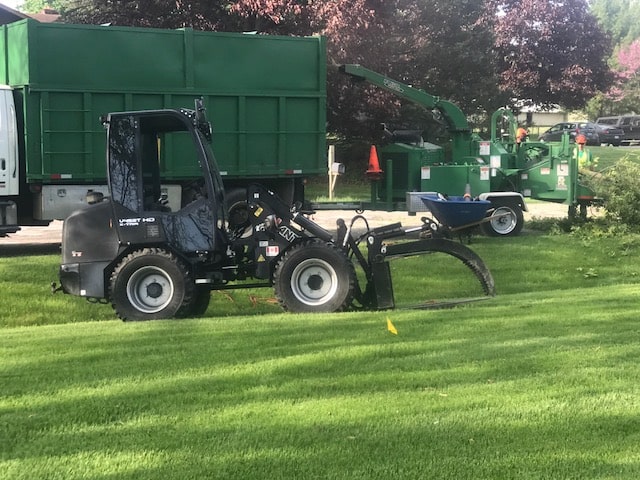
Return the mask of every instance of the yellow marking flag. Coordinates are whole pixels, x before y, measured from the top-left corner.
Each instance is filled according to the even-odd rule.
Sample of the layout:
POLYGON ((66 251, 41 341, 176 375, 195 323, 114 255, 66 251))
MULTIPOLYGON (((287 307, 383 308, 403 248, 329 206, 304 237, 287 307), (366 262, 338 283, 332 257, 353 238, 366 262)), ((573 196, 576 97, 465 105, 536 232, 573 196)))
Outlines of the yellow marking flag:
POLYGON ((391 321, 390 318, 387 317, 387 330, 391 333, 395 335, 398 335, 398 332, 396 328, 391 321))

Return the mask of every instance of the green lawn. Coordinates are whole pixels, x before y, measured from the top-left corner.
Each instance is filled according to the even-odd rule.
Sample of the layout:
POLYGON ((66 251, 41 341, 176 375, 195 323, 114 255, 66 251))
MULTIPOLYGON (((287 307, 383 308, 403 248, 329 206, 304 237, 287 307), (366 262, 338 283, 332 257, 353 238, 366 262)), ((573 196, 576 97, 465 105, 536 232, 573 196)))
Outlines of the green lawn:
POLYGON ((622 158, 628 158, 635 161, 640 161, 640 148, 636 146, 632 147, 613 147, 609 146, 607 147, 589 147, 593 156, 598 158, 598 168, 601 169, 616 164, 614 163, 622 158))
MULTIPOLYGON (((0 323, 0 479, 392 479, 637 479, 640 475, 640 389, 638 301, 640 290, 640 237, 596 238, 529 233, 513 240, 475 237, 471 247, 488 263, 496 280, 497 298, 452 309, 306 315, 285 314, 273 303, 271 290, 216 293, 205 318, 128 324, 117 321, 108 305, 92 305, 78 298, 49 294, 48 283, 55 278, 58 258, 51 255, 0 259, 0 273, 4 315, 0 323), (387 332, 387 318, 397 327, 398 336, 387 332)), ((436 259, 418 276, 415 262, 397 262, 394 269, 397 294, 424 280, 424 296, 456 287, 449 265, 436 259)))

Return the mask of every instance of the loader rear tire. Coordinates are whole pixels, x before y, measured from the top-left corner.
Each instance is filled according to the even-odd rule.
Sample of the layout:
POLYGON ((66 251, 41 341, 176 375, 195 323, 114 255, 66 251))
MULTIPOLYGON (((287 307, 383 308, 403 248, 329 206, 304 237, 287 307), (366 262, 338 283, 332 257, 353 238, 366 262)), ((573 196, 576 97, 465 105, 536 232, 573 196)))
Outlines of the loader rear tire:
POLYGON ((194 293, 194 285, 187 269, 181 261, 174 255, 164 250, 156 248, 146 248, 134 252, 124 257, 111 274, 109 296, 116 314, 123 320, 149 320, 169 318, 179 316, 184 306, 192 304, 194 293))
POLYGON ((284 309, 293 312, 330 312, 343 311, 349 307, 353 299, 356 282, 356 276, 354 266, 343 251, 333 245, 318 241, 298 244, 287 251, 276 267, 274 278, 274 286, 276 298, 284 309))

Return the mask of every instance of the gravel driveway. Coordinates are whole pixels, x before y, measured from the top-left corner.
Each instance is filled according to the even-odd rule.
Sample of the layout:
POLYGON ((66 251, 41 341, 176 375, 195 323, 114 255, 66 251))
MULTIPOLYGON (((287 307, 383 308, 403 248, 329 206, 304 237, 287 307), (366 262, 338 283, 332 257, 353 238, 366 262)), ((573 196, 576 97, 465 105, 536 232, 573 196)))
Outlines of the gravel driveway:
MULTIPOLYGON (((4 238, 0 238, 0 247, 7 245, 46 244, 60 244, 61 238, 63 221, 53 221, 49 227, 24 227, 17 233, 4 238)), ((400 222, 406 227, 416 226, 420 225, 420 214, 411 217, 405 212, 393 212, 365 211, 363 215, 372 227, 391 223, 400 222)), ((545 202, 528 203, 529 212, 525 212, 525 220, 534 217, 543 218, 547 217, 562 218, 567 215, 567 205, 545 202)), ((341 218, 348 222, 357 212, 341 210, 333 211, 327 211, 318 211, 312 218, 318 223, 332 232, 335 228, 336 219, 341 218)))

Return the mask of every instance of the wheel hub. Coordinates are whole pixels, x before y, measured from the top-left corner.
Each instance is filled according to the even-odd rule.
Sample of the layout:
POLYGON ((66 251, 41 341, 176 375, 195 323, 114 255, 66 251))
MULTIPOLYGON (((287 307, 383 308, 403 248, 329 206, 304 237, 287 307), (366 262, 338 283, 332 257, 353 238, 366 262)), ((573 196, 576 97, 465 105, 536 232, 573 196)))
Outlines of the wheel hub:
POLYGON ((337 288, 338 284, 336 272, 328 262, 320 259, 309 259, 300 263, 294 270, 291 281, 292 290, 298 300, 308 305, 320 305, 332 298, 337 288))
POLYGON ((167 272, 159 267, 151 266, 146 266, 136 271, 130 278, 127 284, 127 294, 130 304, 139 311, 145 313, 155 313, 160 311, 170 303, 175 293, 174 286, 172 280, 167 272))
POLYGON ((321 290, 324 282, 322 277, 319 275, 315 274, 310 276, 307 283, 308 287, 312 290, 321 290))
POLYGON ((514 230, 517 224, 517 220, 511 209, 504 207, 500 207, 495 210, 492 216, 491 223, 494 230, 498 233, 503 235, 508 234, 514 230))
POLYGON ((154 282, 148 285, 147 286, 147 296, 155 299, 161 296, 163 291, 163 287, 158 283, 154 282))

